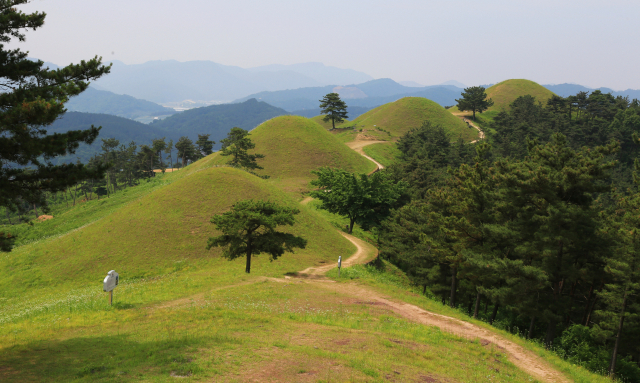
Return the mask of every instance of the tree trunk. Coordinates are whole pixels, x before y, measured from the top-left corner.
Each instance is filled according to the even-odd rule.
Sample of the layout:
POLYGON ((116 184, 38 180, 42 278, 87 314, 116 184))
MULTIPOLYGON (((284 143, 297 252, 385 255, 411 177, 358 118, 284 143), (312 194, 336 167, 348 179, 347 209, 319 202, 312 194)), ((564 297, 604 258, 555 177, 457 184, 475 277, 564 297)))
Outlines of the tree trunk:
POLYGON ((36 218, 37 219, 39 215, 38 214, 37 208, 35 202, 33 205, 36 218))
POLYGON ((423 288, 423 295, 426 295, 427 284, 425 284, 423 288))
POLYGON ((546 349, 549 349, 552 345, 553 341, 555 337, 556 327, 556 320, 552 317, 548 325, 544 343, 546 349))
POLYGON ((495 320, 496 317, 498 312, 499 307, 499 303, 496 303, 495 305, 489 321, 489 324, 492 325, 495 320))
POLYGON ((612 355, 610 367, 609 371, 609 375, 613 380, 615 377, 615 371, 617 355, 621 334, 623 327, 624 320, 627 301, 628 285, 626 285, 623 297, 623 302, 618 326, 616 339, 612 355))
POLYGON ((73 195, 73 206, 75 206, 76 195, 77 191, 77 185, 76 183, 76 188, 75 188, 76 190, 73 195))
POLYGON ((480 306, 481 299, 481 295, 479 291, 478 290, 475 303, 475 307, 473 315, 474 320, 475 319, 477 319, 480 306))
POLYGON ((355 219, 351 219, 350 217, 349 231, 347 232, 350 234, 352 234, 352 231, 355 223, 355 219))
POLYGON ((476 119, 476 115, 475 117, 476 110, 474 109, 473 109, 473 119, 475 123, 476 119))
POLYGON ((457 270, 456 268, 452 268, 452 279, 450 295, 450 307, 455 308, 456 306, 456 300, 457 280, 457 270))
POLYGON ((335 120, 332 116, 332 122, 333 130, 335 130, 335 120))
POLYGON ((532 338, 532 334, 534 329, 535 319, 536 319, 534 315, 533 317, 532 315, 529 328, 527 336, 527 339, 531 339, 532 338))
POLYGON ((588 297, 586 303, 587 303, 585 309, 581 322, 582 325, 585 325, 585 323, 589 310, 591 303, 592 293, 593 295, 594 284, 592 283, 590 288, 588 297))

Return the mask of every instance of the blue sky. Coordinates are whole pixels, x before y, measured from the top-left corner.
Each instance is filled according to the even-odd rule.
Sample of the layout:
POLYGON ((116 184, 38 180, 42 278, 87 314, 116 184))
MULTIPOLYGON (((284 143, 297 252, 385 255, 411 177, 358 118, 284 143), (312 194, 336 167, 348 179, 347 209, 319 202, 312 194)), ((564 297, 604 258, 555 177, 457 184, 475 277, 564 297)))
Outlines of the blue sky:
POLYGON ((468 85, 493 83, 512 78, 526 78, 543 84, 571 82, 593 87, 605 86, 618 90, 630 88, 640 89, 640 50, 636 47, 640 36, 640 2, 623 0, 589 1, 538 0, 534 1, 470 0, 429 1, 399 0, 390 1, 368 0, 317 1, 297 0, 239 0, 229 1, 195 0, 170 1, 166 0, 35 0, 20 8, 25 11, 40 10, 48 13, 46 26, 34 32, 27 32, 27 43, 10 44, 30 51, 30 55, 61 65, 100 55, 106 60, 116 59, 131 64, 155 60, 211 60, 222 64, 249 67, 276 63, 287 64, 315 61, 334 66, 362 71, 376 78, 391 78, 397 81, 413 80, 426 85, 435 84, 454 79, 468 85))

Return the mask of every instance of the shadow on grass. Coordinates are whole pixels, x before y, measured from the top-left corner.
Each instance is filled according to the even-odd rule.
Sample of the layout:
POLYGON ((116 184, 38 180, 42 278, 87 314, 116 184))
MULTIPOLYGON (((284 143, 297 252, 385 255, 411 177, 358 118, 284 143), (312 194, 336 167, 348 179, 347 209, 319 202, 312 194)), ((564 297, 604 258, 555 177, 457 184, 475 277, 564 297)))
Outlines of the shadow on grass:
POLYGON ((116 335, 112 336, 82 337, 58 341, 38 341, 23 345, 6 348, 0 351, 0 382, 30 382, 105 381, 134 382, 154 376, 164 376, 185 377, 200 373, 201 368, 188 356, 204 344, 225 342, 225 339, 214 339, 210 337, 185 337, 138 342, 131 339, 131 335, 116 335))

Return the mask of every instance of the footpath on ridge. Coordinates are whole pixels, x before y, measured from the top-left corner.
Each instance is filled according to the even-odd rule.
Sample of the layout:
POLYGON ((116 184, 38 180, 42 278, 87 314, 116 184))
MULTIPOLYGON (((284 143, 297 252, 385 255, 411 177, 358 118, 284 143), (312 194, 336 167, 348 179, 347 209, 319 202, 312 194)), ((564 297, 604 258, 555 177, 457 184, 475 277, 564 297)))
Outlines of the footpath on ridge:
MULTIPOLYGON (((563 374, 554 368, 546 361, 534 353, 486 328, 451 317, 434 313, 404 302, 397 302, 381 295, 373 290, 354 283, 347 283, 348 288, 344 289, 344 284, 328 283, 333 281, 323 278, 326 272, 338 266, 334 264, 308 268, 300 272, 301 276, 312 277, 308 279, 296 278, 303 283, 314 283, 318 286, 333 292, 340 292, 374 304, 379 308, 389 310, 411 321, 430 326, 436 326, 442 331, 447 332, 466 339, 477 339, 484 347, 493 345, 507 354, 509 360, 520 369, 542 382, 557 383, 572 382, 563 374)), ((347 267, 368 262, 376 256, 377 250, 374 246, 355 237, 339 231, 344 237, 356 246, 356 252, 342 263, 342 267, 347 267)), ((364 154, 362 147, 369 145, 386 141, 354 141, 346 145, 375 163, 380 170, 385 167, 364 154)), ((480 133, 480 139, 484 139, 484 135, 480 128, 471 123, 480 133)), ((312 198, 305 198, 302 203, 307 204, 312 198)))

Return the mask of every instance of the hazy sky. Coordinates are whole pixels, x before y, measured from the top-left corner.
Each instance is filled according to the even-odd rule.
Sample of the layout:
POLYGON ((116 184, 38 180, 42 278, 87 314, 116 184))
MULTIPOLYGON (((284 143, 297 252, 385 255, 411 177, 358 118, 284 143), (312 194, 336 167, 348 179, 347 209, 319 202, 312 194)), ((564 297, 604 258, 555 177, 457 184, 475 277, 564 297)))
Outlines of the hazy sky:
POLYGON ((20 9, 25 11, 42 10, 48 14, 44 28, 27 33, 27 42, 18 45, 35 57, 61 65, 100 55, 106 60, 116 59, 131 64, 155 60, 210 60, 221 64, 249 67, 278 63, 287 64, 315 61, 328 65, 362 71, 376 78, 391 78, 397 81, 412 80, 427 85, 435 84, 454 79, 468 85, 493 83, 512 78, 526 78, 542 84, 571 82, 593 87, 605 86, 615 89, 640 88, 640 25, 640 1, 621 0, 591 1, 537 0, 531 1, 503 0, 399 0, 389 1, 367 0, 314 1, 300 0, 242 0, 226 1, 204 0, 35 0, 20 9))

